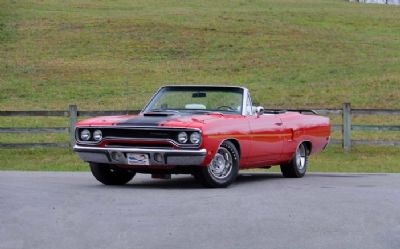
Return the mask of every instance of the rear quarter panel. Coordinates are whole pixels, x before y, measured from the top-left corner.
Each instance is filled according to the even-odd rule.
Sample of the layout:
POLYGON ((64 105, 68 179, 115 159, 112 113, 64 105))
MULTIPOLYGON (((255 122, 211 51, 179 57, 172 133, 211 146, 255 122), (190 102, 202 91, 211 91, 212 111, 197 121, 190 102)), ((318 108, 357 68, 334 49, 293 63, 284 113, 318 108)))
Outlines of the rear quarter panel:
POLYGON ((311 143, 311 150, 310 154, 314 154, 320 152, 325 148, 329 141, 331 128, 329 118, 323 116, 308 114, 302 114, 294 112, 289 112, 281 115, 280 117, 284 125, 286 130, 291 136, 286 137, 283 151, 282 156, 282 161, 290 161, 296 149, 299 144, 306 141, 311 143))

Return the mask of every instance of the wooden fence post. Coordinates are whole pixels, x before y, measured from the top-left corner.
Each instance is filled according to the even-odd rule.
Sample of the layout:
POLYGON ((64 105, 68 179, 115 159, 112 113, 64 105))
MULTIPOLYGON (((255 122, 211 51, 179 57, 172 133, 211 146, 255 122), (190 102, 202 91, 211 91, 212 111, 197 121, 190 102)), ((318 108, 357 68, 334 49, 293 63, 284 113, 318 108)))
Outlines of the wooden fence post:
POLYGON ((75 142, 75 124, 77 121, 77 106, 75 105, 69 105, 69 130, 70 144, 70 148, 72 148, 74 146, 75 142))
POLYGON ((343 103, 342 110, 342 137, 343 141, 342 146, 345 152, 349 152, 351 149, 351 104, 349 103, 343 103))

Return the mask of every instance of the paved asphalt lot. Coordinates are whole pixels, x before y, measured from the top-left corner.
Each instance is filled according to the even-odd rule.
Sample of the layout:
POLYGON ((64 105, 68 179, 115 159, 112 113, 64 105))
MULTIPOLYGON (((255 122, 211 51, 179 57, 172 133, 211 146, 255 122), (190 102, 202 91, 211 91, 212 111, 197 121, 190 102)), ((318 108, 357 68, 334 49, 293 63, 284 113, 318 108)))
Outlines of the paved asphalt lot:
POLYGON ((203 189, 189 176, 176 176, 171 180, 155 180, 146 175, 139 175, 128 185, 121 187, 112 187, 100 185, 89 173, 0 172, 0 248, 83 248, 87 249, 92 248, 182 248, 186 249, 205 248, 209 249, 292 248, 300 249, 325 248, 372 248, 400 248, 400 174, 308 174, 304 179, 284 179, 278 174, 241 174, 236 183, 227 189, 203 189))

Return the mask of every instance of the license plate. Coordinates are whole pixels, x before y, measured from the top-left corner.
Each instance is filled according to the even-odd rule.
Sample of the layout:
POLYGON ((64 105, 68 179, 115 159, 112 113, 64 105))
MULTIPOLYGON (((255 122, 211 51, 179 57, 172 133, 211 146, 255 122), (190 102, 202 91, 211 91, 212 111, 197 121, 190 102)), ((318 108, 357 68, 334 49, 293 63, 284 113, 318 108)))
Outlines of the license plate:
POLYGON ((148 165, 150 164, 149 160, 149 156, 148 154, 134 153, 127 153, 127 161, 129 165, 148 165))

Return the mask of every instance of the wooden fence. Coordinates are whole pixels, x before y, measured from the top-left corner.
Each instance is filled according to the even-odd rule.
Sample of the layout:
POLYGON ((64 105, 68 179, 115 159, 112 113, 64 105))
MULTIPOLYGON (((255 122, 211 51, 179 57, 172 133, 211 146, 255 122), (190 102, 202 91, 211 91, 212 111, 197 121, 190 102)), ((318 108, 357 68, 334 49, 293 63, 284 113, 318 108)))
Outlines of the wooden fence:
MULTIPOLYGON (((70 105, 68 110, 62 111, 0 111, 0 117, 32 116, 41 117, 63 117, 68 118, 69 122, 68 127, 52 127, 30 128, 0 128, 0 133, 65 133, 69 134, 69 143, 0 143, 0 148, 54 147, 60 147, 71 148, 75 141, 74 136, 75 123, 77 122, 78 117, 87 117, 113 115, 138 114, 139 110, 100 111, 79 111, 76 105, 70 105)), ((351 139, 351 131, 400 131, 400 125, 393 126, 373 125, 352 125, 352 115, 400 115, 400 109, 352 109, 350 103, 344 103, 341 109, 313 109, 320 114, 325 115, 331 114, 336 115, 341 115, 342 119, 342 125, 332 125, 332 130, 336 131, 340 130, 342 134, 342 139, 332 139, 331 144, 342 144, 343 149, 347 152, 351 150, 352 145, 358 145, 362 144, 377 145, 400 146, 400 141, 372 140, 355 140, 351 139)))
POLYGON ((400 5, 400 0, 348 0, 351 2, 368 3, 382 4, 395 5, 400 5))

